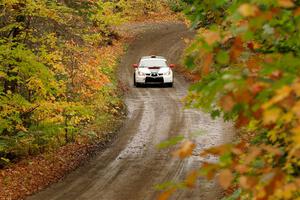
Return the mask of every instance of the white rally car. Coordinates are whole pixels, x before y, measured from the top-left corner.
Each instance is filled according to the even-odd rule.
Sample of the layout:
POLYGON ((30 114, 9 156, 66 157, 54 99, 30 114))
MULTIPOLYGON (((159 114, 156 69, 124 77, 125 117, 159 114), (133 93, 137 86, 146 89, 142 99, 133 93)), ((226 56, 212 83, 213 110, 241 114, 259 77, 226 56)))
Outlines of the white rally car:
POLYGON ((134 85, 137 87, 141 85, 152 84, 161 84, 166 85, 170 87, 174 87, 173 86, 174 77, 172 69, 176 66, 173 64, 167 65, 167 61, 164 57, 160 56, 145 56, 140 59, 140 60, 139 64, 133 64, 134 69, 135 67, 134 76, 134 85))

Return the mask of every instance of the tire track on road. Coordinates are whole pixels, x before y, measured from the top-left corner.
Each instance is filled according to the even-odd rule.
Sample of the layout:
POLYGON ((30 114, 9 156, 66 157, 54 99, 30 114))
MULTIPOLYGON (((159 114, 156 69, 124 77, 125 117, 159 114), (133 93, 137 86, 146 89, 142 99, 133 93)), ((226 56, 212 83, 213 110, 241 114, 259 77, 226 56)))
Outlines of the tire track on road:
MULTIPOLYGON (((128 117, 116 140, 112 143, 110 147, 97 155, 94 159, 69 175, 59 183, 53 185, 47 189, 29 198, 31 200, 106 200, 153 200, 159 193, 153 189, 154 185, 168 181, 180 181, 191 168, 200 165, 200 159, 193 157, 183 161, 174 158, 170 155, 174 148, 159 150, 155 146, 164 140, 181 134, 186 136, 199 128, 210 133, 194 138, 198 145, 198 150, 210 146, 212 142, 216 144, 221 143, 230 137, 229 125, 219 120, 213 120, 207 115, 198 110, 185 110, 180 100, 187 94, 188 82, 180 75, 175 73, 175 88, 161 88, 157 87, 133 88, 133 70, 130 65, 137 62, 141 56, 155 54, 164 56, 172 62, 178 63, 182 52, 185 46, 183 39, 194 36, 182 23, 166 23, 164 24, 143 24, 139 27, 127 26, 132 30, 143 30, 131 44, 126 54, 121 61, 119 72, 120 80, 130 88, 125 98, 125 102, 128 108, 128 117)), ((200 187, 192 191, 179 191, 172 199, 197 199, 213 200, 218 199, 219 191, 216 185, 199 180, 199 184, 203 184, 207 187, 200 187)))

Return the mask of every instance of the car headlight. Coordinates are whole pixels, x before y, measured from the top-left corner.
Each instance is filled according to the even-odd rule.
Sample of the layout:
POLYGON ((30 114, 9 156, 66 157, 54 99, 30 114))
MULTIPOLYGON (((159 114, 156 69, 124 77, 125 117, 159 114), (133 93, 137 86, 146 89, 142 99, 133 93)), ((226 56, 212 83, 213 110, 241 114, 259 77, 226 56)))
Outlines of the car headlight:
POLYGON ((170 75, 171 73, 170 69, 169 71, 164 73, 164 75, 170 75))
POLYGON ((145 76, 145 73, 144 73, 140 71, 138 71, 138 75, 141 76, 145 76))

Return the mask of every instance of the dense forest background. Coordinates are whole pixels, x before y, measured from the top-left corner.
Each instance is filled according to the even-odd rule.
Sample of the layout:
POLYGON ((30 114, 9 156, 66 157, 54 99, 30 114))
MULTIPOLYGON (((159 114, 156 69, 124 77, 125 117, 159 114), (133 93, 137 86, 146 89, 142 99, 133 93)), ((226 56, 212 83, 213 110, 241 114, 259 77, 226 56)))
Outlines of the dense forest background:
MULTIPOLYGON (((130 20, 134 20, 155 11, 163 11, 171 2, 134 0, 130 1, 124 0, 108 1, 94 0, 87 1, 75 0, 70 1, 66 0, 57 1, 45 0, 1 0, 0 5, 1 14, 0 19, 0 116, 0 168, 13 161, 28 155, 35 155, 64 145, 70 142, 74 142, 78 137, 86 137, 95 138, 99 135, 95 132, 110 127, 120 116, 124 108, 121 98, 121 87, 116 78, 116 67, 119 58, 125 47, 118 35, 114 30, 115 26, 130 20), (96 129, 86 128, 90 126, 98 127, 96 129), (83 128, 88 129, 82 132, 83 128)), ((173 6, 177 7, 177 2, 173 2, 173 6)))

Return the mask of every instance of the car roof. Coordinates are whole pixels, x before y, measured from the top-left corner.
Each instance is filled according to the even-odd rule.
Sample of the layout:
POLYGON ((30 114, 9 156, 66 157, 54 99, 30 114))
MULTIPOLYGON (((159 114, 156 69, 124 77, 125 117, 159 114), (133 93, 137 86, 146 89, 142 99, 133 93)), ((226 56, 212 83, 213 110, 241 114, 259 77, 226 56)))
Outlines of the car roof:
POLYGON ((151 59, 156 59, 165 60, 166 62, 166 58, 162 57, 164 56, 158 56, 153 55, 149 56, 144 56, 140 59, 142 60, 151 59))

